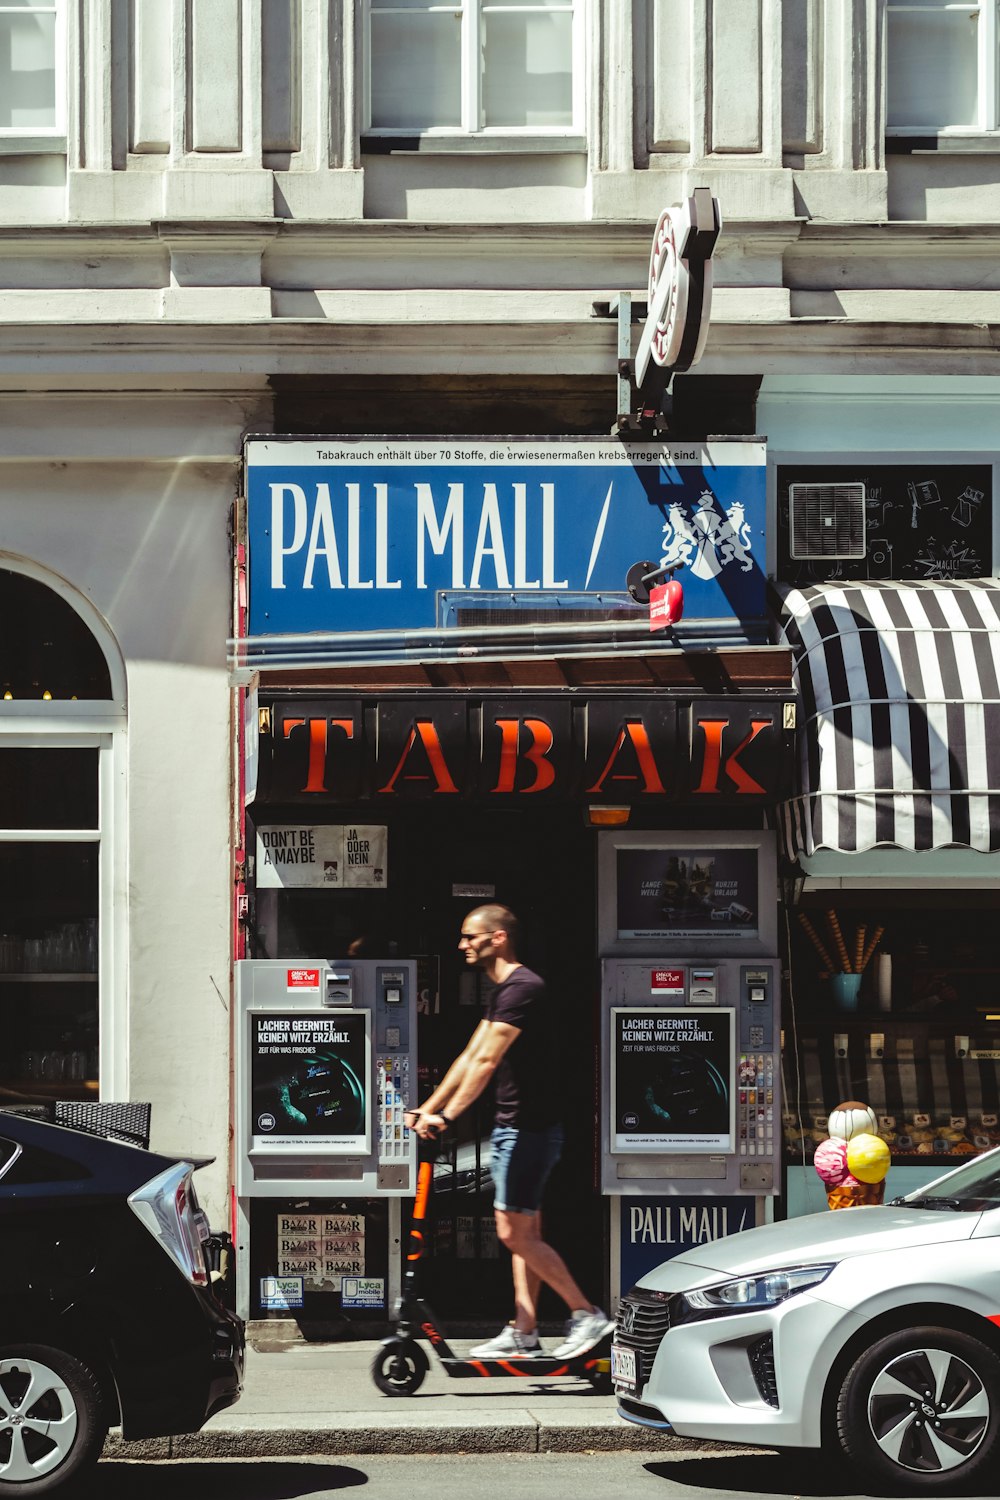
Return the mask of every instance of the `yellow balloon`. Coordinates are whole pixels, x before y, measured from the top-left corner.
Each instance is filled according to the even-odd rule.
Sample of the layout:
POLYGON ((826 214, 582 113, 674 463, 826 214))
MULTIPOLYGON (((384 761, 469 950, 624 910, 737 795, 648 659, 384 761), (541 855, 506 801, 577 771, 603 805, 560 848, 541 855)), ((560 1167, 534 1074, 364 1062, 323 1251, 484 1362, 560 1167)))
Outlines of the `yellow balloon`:
POLYGON ((890 1154, 888 1146, 880 1137, 869 1133, 862 1133, 851 1138, 847 1143, 847 1162, 849 1172, 859 1181, 867 1183, 878 1183, 884 1179, 890 1166, 890 1154))

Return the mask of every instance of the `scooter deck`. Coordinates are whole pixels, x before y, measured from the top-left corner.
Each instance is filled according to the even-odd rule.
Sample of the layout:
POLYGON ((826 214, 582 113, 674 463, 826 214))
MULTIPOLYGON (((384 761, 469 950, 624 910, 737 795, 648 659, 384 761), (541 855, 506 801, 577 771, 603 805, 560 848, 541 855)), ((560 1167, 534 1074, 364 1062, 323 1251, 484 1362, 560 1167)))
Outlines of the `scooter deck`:
POLYGON ((610 1373, 609 1336, 605 1336, 589 1349, 567 1360, 550 1355, 482 1359, 469 1356, 438 1357, 441 1366, 451 1378, 531 1378, 559 1376, 573 1376, 583 1379, 610 1373))

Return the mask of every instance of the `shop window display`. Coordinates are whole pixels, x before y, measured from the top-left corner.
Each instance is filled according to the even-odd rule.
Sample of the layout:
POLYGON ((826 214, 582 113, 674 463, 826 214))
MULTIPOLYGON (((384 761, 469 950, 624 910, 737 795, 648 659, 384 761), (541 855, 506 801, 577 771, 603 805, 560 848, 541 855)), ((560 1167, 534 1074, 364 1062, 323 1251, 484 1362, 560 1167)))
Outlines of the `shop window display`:
POLYGON ((845 1097, 870 1102, 894 1163, 951 1166, 957 1159, 1000 1144, 1000 963, 993 938, 995 902, 987 909, 980 899, 961 908, 942 892, 934 908, 906 904, 905 896, 871 892, 863 905, 818 900, 794 914, 789 924, 789 988, 785 1028, 785 1152, 789 1166, 812 1162, 816 1148, 827 1140, 829 1112, 845 1097))

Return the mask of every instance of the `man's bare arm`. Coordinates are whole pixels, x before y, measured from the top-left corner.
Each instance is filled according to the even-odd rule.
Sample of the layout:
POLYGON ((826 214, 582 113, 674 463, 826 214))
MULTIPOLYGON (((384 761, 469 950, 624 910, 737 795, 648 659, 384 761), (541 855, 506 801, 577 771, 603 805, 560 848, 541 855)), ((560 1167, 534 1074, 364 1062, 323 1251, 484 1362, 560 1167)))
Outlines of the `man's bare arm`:
POLYGON ((450 1066, 444 1077, 421 1106, 421 1112, 429 1114, 438 1114, 452 1099, 464 1079, 478 1052, 481 1035, 490 1023, 483 1019, 478 1025, 466 1046, 450 1066))
MULTIPOLYGON (((435 1113, 446 1111, 449 1118, 455 1119, 480 1096, 488 1084, 505 1053, 521 1034, 519 1028, 500 1021, 484 1021, 475 1033, 465 1054, 465 1065, 456 1086, 445 1100, 439 1102, 435 1113)), ((432 1112, 429 1106, 434 1099, 423 1107, 426 1114, 432 1112)))

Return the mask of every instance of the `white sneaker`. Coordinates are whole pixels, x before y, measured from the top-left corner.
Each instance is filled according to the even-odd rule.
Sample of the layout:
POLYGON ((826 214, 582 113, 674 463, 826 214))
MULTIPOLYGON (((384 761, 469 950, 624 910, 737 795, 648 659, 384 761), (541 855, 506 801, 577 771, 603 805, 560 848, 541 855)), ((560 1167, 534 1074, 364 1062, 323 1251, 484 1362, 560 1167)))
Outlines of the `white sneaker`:
POLYGON ((584 1353, 595 1345, 608 1333, 614 1329, 615 1324, 600 1308, 591 1310, 578 1310, 573 1313, 566 1327, 566 1340, 552 1351, 553 1357, 568 1359, 584 1353))
POLYGON ((469 1357, 486 1359, 536 1356, 544 1353, 536 1331, 529 1333, 520 1332, 513 1324, 507 1324, 497 1336, 487 1342, 473 1348, 469 1352, 469 1357))

